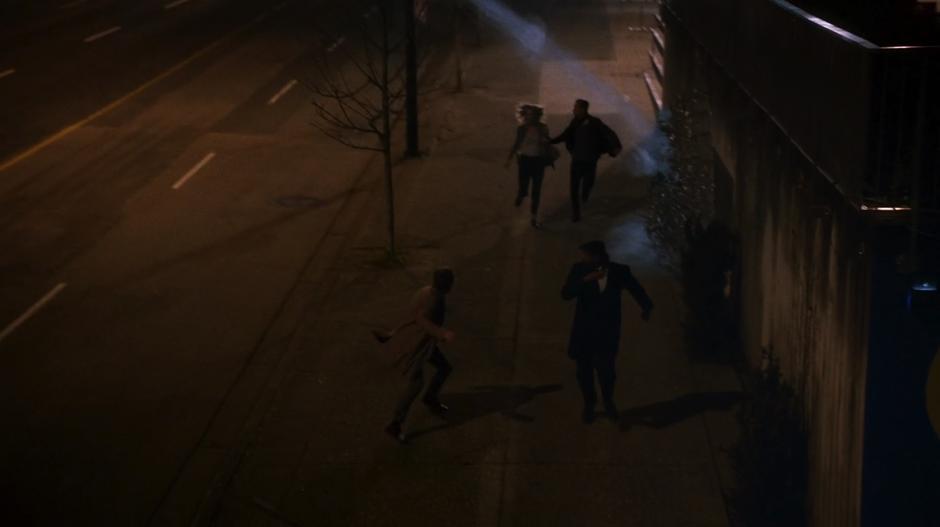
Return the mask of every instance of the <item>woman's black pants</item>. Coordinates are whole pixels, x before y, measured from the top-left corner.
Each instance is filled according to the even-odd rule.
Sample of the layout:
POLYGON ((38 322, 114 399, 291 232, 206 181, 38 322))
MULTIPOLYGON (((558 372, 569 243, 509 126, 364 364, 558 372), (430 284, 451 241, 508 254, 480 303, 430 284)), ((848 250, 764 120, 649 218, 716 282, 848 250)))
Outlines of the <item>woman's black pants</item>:
POLYGON ((537 214, 540 201, 541 190, 545 168, 545 162, 541 157, 519 156, 518 161, 518 176, 519 182, 517 198, 523 198, 529 194, 530 181, 531 183, 531 212, 533 215, 537 214))

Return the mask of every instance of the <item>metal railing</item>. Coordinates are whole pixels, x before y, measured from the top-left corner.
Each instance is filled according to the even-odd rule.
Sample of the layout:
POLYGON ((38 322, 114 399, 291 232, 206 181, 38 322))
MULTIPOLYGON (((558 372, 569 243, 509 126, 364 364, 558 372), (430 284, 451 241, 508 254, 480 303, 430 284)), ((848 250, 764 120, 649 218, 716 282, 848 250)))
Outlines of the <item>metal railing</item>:
POLYGON ((918 46, 881 47, 782 0, 665 0, 664 5, 721 66, 781 128, 814 165, 857 207, 878 207, 940 209, 940 86, 940 47, 918 46))

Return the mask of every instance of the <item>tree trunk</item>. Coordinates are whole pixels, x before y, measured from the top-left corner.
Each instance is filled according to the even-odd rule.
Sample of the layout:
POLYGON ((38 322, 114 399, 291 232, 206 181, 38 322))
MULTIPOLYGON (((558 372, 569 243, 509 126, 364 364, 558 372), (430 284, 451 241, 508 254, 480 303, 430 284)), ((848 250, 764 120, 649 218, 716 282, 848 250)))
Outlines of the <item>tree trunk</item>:
POLYGON ((388 247, 390 255, 395 256, 397 252, 395 237, 395 219, 394 188, 392 174, 391 146, 389 138, 386 136, 383 140, 384 169, 387 203, 388 237, 389 235, 388 247))
POLYGON ((454 40, 455 56, 455 73, 456 77, 455 82, 455 92, 462 92, 463 69, 462 68, 462 55, 463 51, 462 46, 462 40, 461 30, 462 26, 460 22, 461 11, 458 6, 454 13, 454 25, 453 30, 455 41, 454 40))
POLYGON ((415 9, 414 0, 401 0, 405 10, 406 52, 406 90, 405 99, 406 121, 406 152, 409 157, 417 157, 419 153, 419 144, 417 88, 417 59, 415 9))
POLYGON ((387 204, 388 238, 388 249, 391 256, 396 256, 394 191, 392 175, 391 128, 391 105, 389 89, 389 64, 390 58, 388 19, 386 10, 382 9, 383 22, 382 39, 383 48, 382 69, 382 84, 381 88, 382 104, 382 134, 381 138, 384 162, 384 170, 387 204))

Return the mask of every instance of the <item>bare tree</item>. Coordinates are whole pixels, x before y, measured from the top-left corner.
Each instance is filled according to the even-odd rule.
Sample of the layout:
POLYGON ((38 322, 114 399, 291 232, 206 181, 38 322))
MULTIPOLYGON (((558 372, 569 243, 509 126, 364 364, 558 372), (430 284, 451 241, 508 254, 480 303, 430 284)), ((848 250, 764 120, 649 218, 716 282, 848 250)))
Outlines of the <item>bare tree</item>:
POLYGON ((323 50, 314 55, 312 73, 304 82, 313 93, 312 103, 316 114, 312 124, 328 137, 341 144, 354 149, 377 151, 383 154, 387 213, 388 251, 392 257, 397 256, 392 151, 392 122, 402 113, 405 93, 405 53, 406 33, 394 17, 402 12, 392 0, 348 0, 335 15, 339 22, 336 27, 346 28, 350 35, 345 35, 336 30, 324 32, 326 38, 323 50))

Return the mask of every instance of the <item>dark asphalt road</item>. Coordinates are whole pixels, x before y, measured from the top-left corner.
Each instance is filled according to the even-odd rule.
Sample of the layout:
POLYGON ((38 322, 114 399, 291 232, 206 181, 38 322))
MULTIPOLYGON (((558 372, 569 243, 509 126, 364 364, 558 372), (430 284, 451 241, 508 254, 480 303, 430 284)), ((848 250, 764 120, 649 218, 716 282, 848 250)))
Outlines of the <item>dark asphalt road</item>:
POLYGON ((10 28, 6 16, 0 48, 0 71, 17 70, 0 79, 0 121, 3 125, 1 159, 124 97, 120 105, 0 170, 0 416, 5 432, 0 439, 0 502, 4 517, 43 525, 148 524, 153 516, 256 348, 369 158, 334 146, 309 126, 308 92, 290 81, 307 72, 304 57, 323 47, 309 24, 317 15, 316 2, 280 5, 256 0, 192 0, 167 10, 164 2, 89 1, 67 9, 48 2, 23 16, 20 28, 10 28), (82 39, 119 24, 123 29, 86 44, 82 39), (299 196, 314 206, 293 207, 289 198, 299 196), (126 99, 127 94, 146 83, 146 89, 126 99), (193 58, 214 41, 217 45, 193 58))
POLYGON ((196 51, 271 9, 273 3, 256 0, 189 0, 168 10, 171 0, 115 1, 90 0, 75 5, 63 0, 61 4, 43 3, 44 10, 32 6, 32 14, 20 14, 10 7, 4 26, 23 17, 27 20, 17 27, 3 27, 0 38, 0 72, 15 70, 0 80, 0 124, 0 159, 7 158, 114 101, 196 51))

